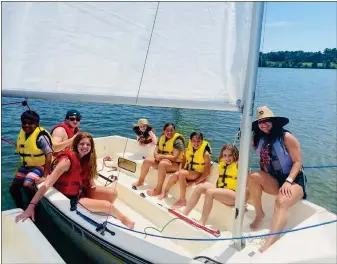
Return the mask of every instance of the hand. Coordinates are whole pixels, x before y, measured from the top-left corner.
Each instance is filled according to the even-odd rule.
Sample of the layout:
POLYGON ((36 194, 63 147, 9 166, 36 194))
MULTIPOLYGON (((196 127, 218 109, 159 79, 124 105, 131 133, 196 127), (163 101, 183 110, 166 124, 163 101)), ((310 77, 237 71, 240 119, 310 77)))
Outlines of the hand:
POLYGON ((15 221, 18 222, 19 222, 21 219, 23 223, 27 218, 31 217, 32 220, 35 221, 35 213, 34 208, 35 210, 35 205, 31 204, 30 204, 26 210, 22 213, 20 215, 16 216, 15 221))
POLYGON ((162 155, 161 154, 157 154, 154 156, 156 161, 160 161, 162 159, 162 155))
POLYGON ((280 191, 281 194, 287 196, 287 197, 291 197, 292 193, 291 192, 291 188, 292 184, 286 181, 287 182, 283 182, 285 183, 281 186, 280 191))
POLYGON ((37 185, 45 181, 46 179, 46 177, 44 176, 42 177, 40 177, 36 182, 37 185))

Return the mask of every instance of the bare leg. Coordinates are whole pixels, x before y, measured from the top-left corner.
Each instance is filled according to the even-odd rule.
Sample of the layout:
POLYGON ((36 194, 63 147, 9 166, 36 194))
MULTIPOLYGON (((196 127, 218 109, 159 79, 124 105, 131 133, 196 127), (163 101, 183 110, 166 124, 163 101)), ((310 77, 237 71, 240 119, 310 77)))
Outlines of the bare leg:
POLYGON ((180 197, 178 201, 173 205, 172 209, 177 209, 181 207, 186 205, 186 197, 185 199, 186 193, 187 184, 186 180, 194 180, 198 178, 201 174, 201 173, 193 171, 183 170, 181 170, 180 169, 178 178, 179 176, 180 193, 180 197))
POLYGON ((23 181, 14 181, 14 179, 11 185, 9 190, 12 197, 14 201, 17 208, 20 208, 24 210, 24 206, 21 193, 21 189, 23 185, 23 181))
POLYGON ((178 170, 179 169, 179 165, 177 163, 169 161, 170 160, 162 160, 159 162, 158 169, 158 181, 156 186, 155 189, 151 190, 148 190, 147 193, 150 196, 155 196, 159 195, 162 191, 162 187, 165 180, 166 174, 168 172, 174 172, 178 170))
POLYGON ((197 185, 188 202, 185 208, 184 209, 183 214, 187 216, 190 212, 195 206, 198 202, 202 193, 205 193, 208 189, 213 188, 215 188, 215 186, 209 183, 203 183, 197 185))
POLYGON ((80 203, 90 210, 97 212, 101 212, 107 214, 112 214, 126 226, 133 230, 135 223, 128 218, 115 207, 112 203, 116 200, 117 196, 117 189, 98 186, 88 190, 88 198, 81 198, 80 203))
POLYGON ((269 194, 273 195, 277 195, 279 191, 279 185, 276 179, 269 174, 263 171, 258 171, 250 174, 248 178, 248 186, 250 195, 250 199, 251 199, 255 208, 256 215, 254 220, 250 226, 252 230, 256 230, 259 226, 261 222, 265 215, 263 211, 261 198, 262 196, 262 190, 269 194))
POLYGON ((209 216, 210 213, 213 205, 213 199, 215 199, 227 205, 231 206, 235 204, 235 198, 236 194, 233 190, 220 188, 213 188, 207 190, 205 196, 205 200, 201 217, 200 222, 203 225, 205 225, 209 216))
MULTIPOLYGON (((288 215, 288 209, 300 200, 301 200, 304 194, 301 186, 297 184, 293 184, 291 188, 291 197, 288 197, 280 193, 277 197, 275 203, 274 213, 270 233, 279 232, 284 229, 285 226, 287 221, 288 215)), ((274 235, 266 238, 266 242, 265 243, 259 250, 261 253, 268 249, 274 242, 278 239, 279 235, 274 235)))
POLYGON ((144 184, 144 181, 151 167, 156 168, 158 168, 158 162, 153 158, 146 158, 143 162, 141 167, 141 171, 140 176, 137 182, 133 183, 132 186, 136 187, 140 186, 144 184))
POLYGON ((26 195, 29 202, 31 201, 34 195, 34 183, 30 181, 26 181, 26 179, 23 184, 23 189, 26 195))
POLYGON ((178 176, 179 172, 177 172, 172 175, 167 183, 167 184, 163 192, 159 195, 158 199, 160 200, 164 199, 167 195, 167 194, 172 186, 178 181, 178 176))

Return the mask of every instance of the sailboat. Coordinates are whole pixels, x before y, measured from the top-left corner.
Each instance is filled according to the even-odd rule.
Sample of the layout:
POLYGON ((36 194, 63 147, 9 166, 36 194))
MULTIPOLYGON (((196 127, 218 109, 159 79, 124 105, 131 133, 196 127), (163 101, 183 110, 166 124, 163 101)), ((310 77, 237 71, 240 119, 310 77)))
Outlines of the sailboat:
MULTIPOLYGON (((29 2, 3 2, 3 83, 2 92, 4 96, 104 103, 231 111, 242 112, 239 172, 236 204, 232 208, 215 201, 207 226, 203 227, 192 221, 182 221, 170 208, 179 196, 178 186, 174 186, 170 191, 169 198, 159 202, 156 198, 145 195, 147 189, 156 185, 156 170, 150 170, 144 188, 132 189, 131 185, 138 177, 144 157, 152 156, 154 148, 141 148, 136 140, 117 135, 95 138, 95 145, 99 169, 96 185, 118 188, 119 194, 115 205, 136 222, 135 230, 129 230, 112 216, 96 214, 79 206, 77 210, 70 212, 69 199, 52 187, 45 195, 41 202, 54 220, 69 237, 98 261, 108 264, 118 259, 130 263, 305 263, 336 263, 336 215, 317 205, 307 201, 301 201, 291 208, 285 230, 293 231, 282 234, 280 239, 263 254, 258 252, 263 235, 268 234, 275 197, 263 195, 263 204, 266 214, 266 220, 258 231, 250 231, 249 226, 254 216, 254 209, 249 204, 248 213, 244 214, 244 199, 250 149, 251 126, 264 7, 263 2, 29 2), (308 228, 316 225, 321 225, 316 228, 308 228)), ((200 217, 203 201, 202 197, 190 216, 191 219, 200 217)), ((216 162, 212 167, 208 182, 214 183, 218 176, 216 162)), ((196 187, 192 186, 187 189, 187 199, 196 187)))

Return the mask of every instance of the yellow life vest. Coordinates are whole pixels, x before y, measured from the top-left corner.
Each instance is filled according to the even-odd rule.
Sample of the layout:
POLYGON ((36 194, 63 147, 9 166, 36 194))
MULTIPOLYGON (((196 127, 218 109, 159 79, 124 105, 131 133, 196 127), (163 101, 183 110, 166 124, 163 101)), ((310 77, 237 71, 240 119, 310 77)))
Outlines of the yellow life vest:
POLYGON ((238 172, 238 163, 236 162, 231 163, 233 164, 227 165, 222 159, 218 165, 218 169, 219 177, 217 181, 217 188, 227 188, 235 191, 236 189, 237 178, 238 172))
POLYGON ((211 147, 207 141, 203 140, 202 145, 195 151, 194 151, 191 140, 189 140, 188 148, 187 149, 185 155, 186 158, 185 169, 192 171, 196 171, 202 173, 204 172, 205 163, 204 156, 205 150, 208 145, 210 151, 211 151, 211 147))
POLYGON ((37 139, 40 133, 42 132, 46 135, 47 135, 49 139, 51 144, 52 144, 52 138, 46 129, 45 129, 41 127, 37 127, 30 136, 26 139, 26 134, 21 128, 21 130, 18 137, 16 145, 16 151, 20 156, 20 162, 26 166, 31 167, 39 166, 43 166, 45 163, 45 155, 42 150, 37 147, 37 139))
MULTIPOLYGON (((173 145, 174 141, 178 138, 180 138, 183 142, 184 146, 185 144, 185 139, 181 134, 177 133, 175 133, 172 138, 171 138, 167 140, 165 135, 162 135, 159 141, 158 147, 159 147, 160 154, 173 154, 173 149, 174 151, 173 145)), ((177 162, 181 162, 183 158, 184 152, 185 151, 181 151, 176 161, 177 162)))

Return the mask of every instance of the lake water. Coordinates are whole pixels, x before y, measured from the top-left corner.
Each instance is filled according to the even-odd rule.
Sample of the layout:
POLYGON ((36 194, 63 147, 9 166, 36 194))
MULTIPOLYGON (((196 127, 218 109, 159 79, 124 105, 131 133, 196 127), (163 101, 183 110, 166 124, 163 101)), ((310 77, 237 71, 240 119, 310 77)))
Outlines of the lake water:
MULTIPOLYGON (((266 105, 272 109, 274 114, 288 117, 291 122, 285 127, 297 137, 301 145, 304 166, 337 165, 336 136, 336 70, 304 69, 288 69, 260 68, 258 75, 258 85, 254 106, 266 105)), ((214 155, 218 155, 223 143, 232 142, 239 127, 240 117, 239 113, 202 110, 172 109, 166 108, 84 103, 79 103, 30 99, 29 104, 31 108, 39 113, 42 126, 50 130, 56 123, 63 121, 66 110, 74 108, 82 112, 81 130, 90 132, 95 137, 114 135, 124 136, 133 138, 132 125, 141 117, 148 118, 159 135, 165 122, 175 122, 178 131, 188 137, 193 130, 199 130, 203 132, 207 140, 211 143, 214 155)), ((305 169, 308 180, 308 200, 337 213, 337 168, 305 169)), ((48 221, 40 220, 38 226, 67 263, 76 263, 85 260, 84 256, 60 233, 57 227, 48 221)), ((2 142, 1 170, 2 174, 2 210, 14 208, 14 204, 9 194, 8 189, 13 177, 13 173, 18 163, 18 157, 14 155, 14 147, 2 142)), ((20 116, 25 109, 19 105, 2 106, 2 137, 15 141, 20 128, 20 116)), ((2 98, 3 103, 23 100, 21 98, 2 98)), ((254 155, 251 164, 257 165, 254 155)))

